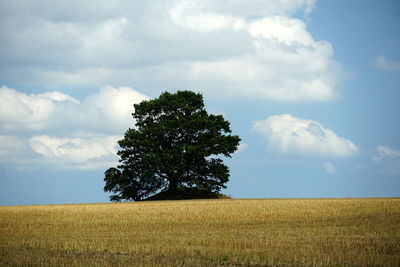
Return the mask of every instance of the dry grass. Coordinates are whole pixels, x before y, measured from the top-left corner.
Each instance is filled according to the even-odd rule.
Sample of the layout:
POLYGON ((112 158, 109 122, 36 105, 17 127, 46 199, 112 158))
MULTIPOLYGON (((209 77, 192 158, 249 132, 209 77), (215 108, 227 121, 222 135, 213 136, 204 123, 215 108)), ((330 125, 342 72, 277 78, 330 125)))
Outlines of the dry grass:
POLYGON ((0 266, 66 265, 71 266, 94 265, 172 266, 250 266, 400 266, 400 199, 301 199, 263 200, 209 200, 175 201, 103 204, 61 205, 0 207, 0 266))

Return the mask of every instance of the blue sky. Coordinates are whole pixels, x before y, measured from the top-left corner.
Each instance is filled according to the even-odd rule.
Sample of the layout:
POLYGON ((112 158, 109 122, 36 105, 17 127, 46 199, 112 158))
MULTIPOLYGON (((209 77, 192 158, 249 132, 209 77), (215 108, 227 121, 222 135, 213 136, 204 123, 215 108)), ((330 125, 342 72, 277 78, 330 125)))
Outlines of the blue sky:
POLYGON ((7 1, 0 2, 0 205, 107 202, 109 196, 103 192, 103 174, 106 169, 117 164, 116 144, 126 129, 134 124, 130 116, 133 103, 156 97, 164 90, 173 91, 185 89, 203 93, 208 112, 223 115, 231 122, 232 130, 242 138, 241 149, 226 161, 232 174, 225 193, 238 198, 343 197, 400 197, 400 130, 399 126, 400 104, 400 4, 396 1, 337 1, 319 0, 261 1, 225 1, 165 0, 161 1, 99 1, 94 7, 92 1, 7 1))

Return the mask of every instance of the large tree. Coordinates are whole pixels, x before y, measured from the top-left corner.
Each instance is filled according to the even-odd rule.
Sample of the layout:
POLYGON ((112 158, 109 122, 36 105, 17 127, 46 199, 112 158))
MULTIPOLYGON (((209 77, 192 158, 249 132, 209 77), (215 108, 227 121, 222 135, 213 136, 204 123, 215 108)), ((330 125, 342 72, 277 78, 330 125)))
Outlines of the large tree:
POLYGON ((222 188, 226 188, 225 184, 229 179, 229 169, 222 161, 221 156, 229 157, 237 150, 240 140, 239 136, 231 135, 230 123, 220 115, 209 114, 205 109, 202 95, 189 91, 179 91, 173 94, 166 92, 162 93, 159 98, 139 103, 134 105, 134 111, 132 115, 136 122, 136 128, 127 130, 123 139, 118 142, 121 149, 118 152, 121 164, 116 168, 109 168, 105 173, 105 191, 115 193, 109 198, 113 201, 130 200, 141 200, 162 192, 170 196, 182 191, 195 189, 199 192, 218 192, 222 188))

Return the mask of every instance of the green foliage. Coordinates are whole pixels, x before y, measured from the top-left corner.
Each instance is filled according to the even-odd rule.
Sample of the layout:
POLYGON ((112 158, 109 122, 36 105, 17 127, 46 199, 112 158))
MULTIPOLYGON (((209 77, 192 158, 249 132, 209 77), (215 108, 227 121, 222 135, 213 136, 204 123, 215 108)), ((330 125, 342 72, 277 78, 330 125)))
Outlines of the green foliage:
POLYGON ((165 195, 173 196, 175 192, 195 189, 204 192, 218 192, 222 188, 226 188, 225 184, 229 179, 229 169, 223 162, 220 156, 230 157, 232 153, 236 151, 240 141, 239 137, 231 134, 230 124, 220 115, 208 114, 204 107, 202 95, 189 91, 179 91, 174 94, 164 92, 156 99, 142 102, 134 105, 135 111, 132 115, 136 122, 136 128, 127 130, 123 139, 118 142, 121 149, 118 153, 121 164, 118 168, 111 168, 106 171, 104 179, 106 183, 104 190, 115 194, 110 197, 111 201, 130 200, 140 200, 161 192, 169 192, 165 195))

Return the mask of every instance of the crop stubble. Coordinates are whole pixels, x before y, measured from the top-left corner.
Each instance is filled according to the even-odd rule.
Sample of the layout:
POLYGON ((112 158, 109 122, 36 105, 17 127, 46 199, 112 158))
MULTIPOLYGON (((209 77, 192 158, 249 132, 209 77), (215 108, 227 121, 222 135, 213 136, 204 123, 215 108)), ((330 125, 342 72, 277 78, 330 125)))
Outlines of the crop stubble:
POLYGON ((255 199, 162 201, 123 203, 27 206, 0 207, 0 265, 18 266, 35 265, 66 265, 70 266, 95 265, 178 266, 215 266, 219 265, 290 266, 400 266, 400 198, 383 198, 381 199, 255 199))

